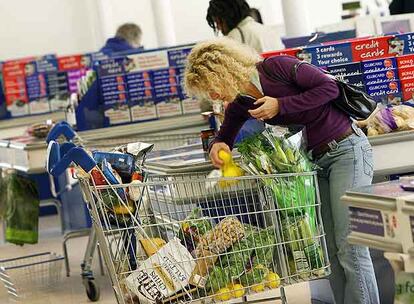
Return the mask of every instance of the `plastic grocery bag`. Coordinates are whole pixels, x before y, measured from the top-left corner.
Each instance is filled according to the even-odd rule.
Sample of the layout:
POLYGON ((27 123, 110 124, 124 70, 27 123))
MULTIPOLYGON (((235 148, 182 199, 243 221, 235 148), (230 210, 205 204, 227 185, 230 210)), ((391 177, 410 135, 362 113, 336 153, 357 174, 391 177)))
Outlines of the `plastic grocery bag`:
POLYGON ((6 225, 6 241, 12 243, 19 245, 28 244, 35 244, 38 240, 38 228, 39 204, 38 193, 35 184, 31 181, 14 173, 9 175, 5 178, 6 188, 6 211, 5 215, 6 225))

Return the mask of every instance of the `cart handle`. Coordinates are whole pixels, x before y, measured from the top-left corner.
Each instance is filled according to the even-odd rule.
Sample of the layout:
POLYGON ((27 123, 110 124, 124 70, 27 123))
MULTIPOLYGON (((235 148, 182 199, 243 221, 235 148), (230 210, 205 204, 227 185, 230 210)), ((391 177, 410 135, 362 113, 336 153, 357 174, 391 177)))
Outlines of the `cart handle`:
POLYGON ((69 141, 76 137, 76 133, 69 124, 65 121, 62 121, 58 123, 50 130, 46 139, 47 144, 48 143, 53 140, 55 140, 60 136, 62 135, 69 141))
POLYGON ((67 168, 69 168, 72 162, 81 167, 84 171, 89 172, 97 165, 93 158, 81 147, 77 147, 73 144, 63 145, 62 149, 65 153, 61 156, 61 147, 56 141, 51 141, 49 144, 47 154, 47 170, 52 176, 57 177, 63 173, 64 173, 67 168))

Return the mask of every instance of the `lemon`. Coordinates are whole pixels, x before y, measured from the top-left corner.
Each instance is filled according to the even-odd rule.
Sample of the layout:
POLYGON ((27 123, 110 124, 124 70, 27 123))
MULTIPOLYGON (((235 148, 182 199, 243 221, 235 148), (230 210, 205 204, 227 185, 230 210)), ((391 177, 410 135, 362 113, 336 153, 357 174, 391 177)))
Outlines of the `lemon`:
POLYGON ((220 150, 218 153, 218 157, 226 164, 231 162, 232 160, 232 155, 226 151, 224 150, 220 150))
POLYGON ((272 289, 277 288, 280 286, 280 278, 277 273, 271 272, 266 276, 265 281, 266 279, 266 286, 272 289))
POLYGON ((230 288, 232 297, 237 298, 242 297, 245 293, 245 291, 243 285, 239 284, 230 284, 229 290, 230 288))
POLYGON ((251 287, 251 290, 258 293, 259 292, 260 292, 264 291, 265 287, 266 286, 262 283, 260 284, 258 284, 251 287))
POLYGON ((129 211, 133 212, 133 207, 131 206, 125 207, 127 206, 121 205, 116 205, 118 206, 114 206, 113 210, 115 214, 129 214, 129 211))
POLYGON ((218 301, 227 301, 231 299, 231 292, 229 288, 225 287, 220 289, 219 290, 214 297, 215 300, 218 301))

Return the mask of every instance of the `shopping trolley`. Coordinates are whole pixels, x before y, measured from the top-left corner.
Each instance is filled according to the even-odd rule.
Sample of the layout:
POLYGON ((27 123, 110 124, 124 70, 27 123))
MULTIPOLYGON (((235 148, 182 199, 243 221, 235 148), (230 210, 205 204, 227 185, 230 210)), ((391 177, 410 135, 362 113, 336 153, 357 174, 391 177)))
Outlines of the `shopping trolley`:
MULTIPOLYGON (((88 299, 94 302, 99 300, 100 296, 100 290, 98 285, 95 280, 94 274, 92 270, 92 264, 95 250, 98 249, 98 258, 102 276, 104 273, 102 259, 96 234, 94 227, 89 228, 79 229, 65 233, 63 240, 64 263, 66 272, 66 276, 70 276, 70 268, 68 250, 67 245, 68 241, 74 238, 84 237, 88 237, 88 241, 86 247, 83 260, 81 264, 81 272, 82 282, 85 288, 88 299)), ((77 145, 81 145, 83 141, 77 134, 68 123, 63 121, 55 125, 50 131, 46 139, 46 143, 59 139, 62 141, 61 148, 62 155, 66 152, 77 145)), ((56 198, 58 198, 73 190, 76 186, 71 183, 71 175, 68 170, 57 176, 54 177, 49 174, 51 191, 52 195, 56 198)), ((81 195, 78 199, 83 202, 81 195)), ((62 217, 62 226, 64 221, 62 217)))
MULTIPOLYGON (((280 295, 267 300, 281 299, 286 304, 284 286, 303 281, 318 279, 329 274, 330 270, 321 215, 316 173, 287 174, 214 179, 201 174, 150 176, 147 181, 141 183, 112 185, 95 161, 82 148, 74 147, 61 157, 49 160, 51 175, 60 175, 72 162, 76 164, 77 174, 90 211, 117 301, 122 304, 144 301, 151 303, 207 303, 232 299, 236 302, 256 302, 254 294, 280 286, 280 295), (283 185, 287 182, 294 183, 305 183, 311 186, 303 188, 306 193, 293 195, 288 193, 289 189, 278 189, 279 196, 275 195, 273 186, 283 185), (279 208, 276 197, 290 199, 294 197, 300 201, 289 207, 279 208), (106 185, 98 185, 91 174, 95 169, 106 180, 106 185), (121 205, 127 211, 123 214, 117 214, 113 211, 121 205), (129 193, 139 194, 135 202, 128 198, 129 193), (131 261, 131 242, 135 251, 131 261), (122 241, 112 241, 122 234, 122 241)), ((59 149, 59 145, 53 142, 49 147, 50 156, 59 149)))

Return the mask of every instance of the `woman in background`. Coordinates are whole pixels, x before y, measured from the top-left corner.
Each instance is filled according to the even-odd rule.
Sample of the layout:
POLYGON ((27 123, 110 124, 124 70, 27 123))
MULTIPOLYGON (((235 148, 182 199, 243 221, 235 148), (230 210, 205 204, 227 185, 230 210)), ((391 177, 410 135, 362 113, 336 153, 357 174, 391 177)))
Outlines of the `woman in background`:
MULTIPOLYGON (((245 0, 210 0, 206 18, 209 25, 216 32, 220 32, 225 36, 247 45, 256 50, 259 54, 268 51, 272 51, 279 50, 284 48, 280 38, 274 30, 256 21, 250 16, 258 10, 253 11, 245 0)), ((263 122, 252 118, 246 121, 235 140, 236 143, 253 134, 262 132, 265 127, 263 122)), ((206 109, 211 102, 207 99, 203 99, 201 103, 203 109, 206 109)), ((261 19, 260 12, 257 16, 261 19)))
POLYGON ((272 29, 256 21, 250 16, 251 10, 248 4, 245 0, 211 0, 209 6, 206 19, 209 25, 214 31, 223 33, 223 35, 247 45, 256 50, 259 54, 268 51, 272 51, 279 50, 284 48, 279 35, 272 29))

